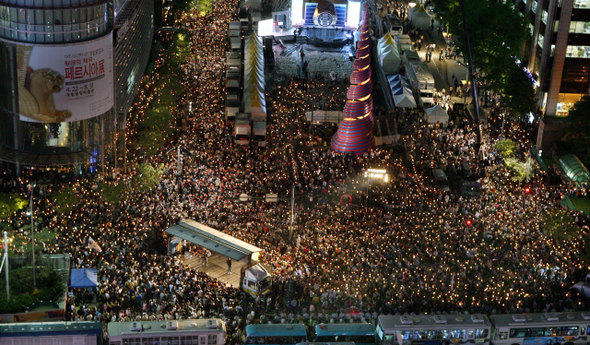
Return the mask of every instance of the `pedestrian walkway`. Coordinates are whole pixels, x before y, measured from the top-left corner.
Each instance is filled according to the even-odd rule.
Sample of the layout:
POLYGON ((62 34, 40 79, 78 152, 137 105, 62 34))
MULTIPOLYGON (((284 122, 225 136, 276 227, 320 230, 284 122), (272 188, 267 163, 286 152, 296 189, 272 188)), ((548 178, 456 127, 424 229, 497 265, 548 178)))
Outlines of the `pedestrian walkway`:
POLYGON ((432 73, 435 80, 435 87, 437 91, 448 90, 453 86, 453 75, 461 81, 466 80, 468 77, 466 65, 461 57, 454 59, 446 59, 440 60, 440 50, 446 51, 447 47, 447 43, 444 37, 435 29, 428 31, 421 31, 418 37, 422 37, 423 44, 418 53, 423 62, 427 63, 432 73), (427 47, 433 44, 435 47, 431 57, 431 61, 426 62, 426 57, 427 47))

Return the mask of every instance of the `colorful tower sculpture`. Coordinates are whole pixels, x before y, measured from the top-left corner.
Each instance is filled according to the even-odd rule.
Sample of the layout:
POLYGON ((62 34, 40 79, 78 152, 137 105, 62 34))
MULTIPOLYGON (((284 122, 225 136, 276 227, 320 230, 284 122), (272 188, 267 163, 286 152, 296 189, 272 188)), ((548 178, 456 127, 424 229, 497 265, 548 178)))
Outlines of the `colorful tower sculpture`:
POLYGON ((356 58, 353 64, 353 71, 350 78, 350 86, 347 92, 347 100, 343 112, 343 120, 340 124, 337 132, 332 139, 331 144, 332 149, 339 152, 351 153, 355 155, 361 155, 369 150, 374 145, 374 139, 372 130, 374 121, 372 113, 373 105, 372 94, 370 43, 370 31, 369 14, 365 7, 363 23, 360 29, 360 35, 357 44, 356 58))

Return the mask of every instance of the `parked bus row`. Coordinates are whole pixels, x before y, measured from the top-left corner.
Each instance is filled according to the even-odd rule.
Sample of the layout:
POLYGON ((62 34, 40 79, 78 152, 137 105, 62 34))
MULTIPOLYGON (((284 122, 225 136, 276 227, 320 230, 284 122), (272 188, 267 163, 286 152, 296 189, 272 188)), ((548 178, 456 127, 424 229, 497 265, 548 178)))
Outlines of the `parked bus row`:
MULTIPOLYGON (((381 315, 375 321, 375 326, 371 323, 338 323, 317 324, 312 330, 303 324, 255 324, 247 325, 244 345, 327 345, 466 345, 470 344, 485 345, 590 345, 590 312, 553 312, 545 313, 485 315, 481 314, 413 315, 381 315)), ((107 325, 108 345, 224 345, 227 337, 226 323, 220 319, 187 319, 182 320, 120 322, 112 322, 107 325)), ((62 343, 102 344, 101 322, 79 321, 75 322, 6 324, 0 326, 0 344, 11 344, 14 339, 20 344, 33 343, 40 337, 58 337, 62 343)))
POLYGON ((508 314, 489 315, 479 314, 415 315, 383 315, 378 317, 375 327, 372 323, 328 324, 318 324, 309 336, 304 324, 254 324, 246 326, 246 338, 245 345, 261 344, 270 345, 293 345, 311 341, 323 344, 335 344, 354 343, 358 345, 453 345, 457 344, 506 345, 590 345, 590 312, 562 312, 556 313, 508 314))

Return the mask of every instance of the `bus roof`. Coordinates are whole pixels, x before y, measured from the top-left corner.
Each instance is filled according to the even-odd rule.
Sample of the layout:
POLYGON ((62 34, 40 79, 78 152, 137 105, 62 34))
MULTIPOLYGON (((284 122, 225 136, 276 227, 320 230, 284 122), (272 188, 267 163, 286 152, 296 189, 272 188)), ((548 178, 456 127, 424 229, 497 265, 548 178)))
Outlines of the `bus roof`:
POLYGON ((255 324, 251 325, 246 325, 246 333, 247 337, 275 336, 294 336, 298 335, 307 336, 306 327, 302 324, 255 324))
POLYGON ((449 326, 467 325, 487 327, 491 326, 490 320, 488 319, 486 315, 480 314, 462 315, 464 314, 448 314, 446 315, 381 315, 378 319, 378 323, 382 328, 384 333, 393 333, 397 330, 404 329, 412 329, 428 327, 429 328, 449 328, 449 326))
POLYGON ((43 333, 44 334, 50 334, 54 332, 62 332, 76 334, 89 333, 102 333, 103 324, 99 321, 60 321, 56 322, 43 322, 21 323, 9 323, 0 325, 0 337, 8 337, 14 334, 25 335, 31 335, 43 333))
POLYGON ((490 315, 490 318, 496 327, 510 326, 527 325, 535 324, 544 325, 553 325, 557 323, 588 322, 590 322, 590 312, 553 312, 549 313, 541 313, 519 314, 504 314, 490 315))
POLYGON ((112 322, 108 323, 108 331, 109 337, 117 337, 122 335, 135 334, 152 334, 190 332, 204 332, 202 333, 220 331, 225 332, 225 327, 223 321, 220 319, 187 319, 185 320, 155 321, 119 322, 112 322))
POLYGON ((348 323, 335 324, 329 323, 331 324, 319 324, 315 326, 315 331, 317 336, 322 336, 335 335, 339 336, 360 335, 375 335, 375 329, 373 325, 369 323, 348 323))

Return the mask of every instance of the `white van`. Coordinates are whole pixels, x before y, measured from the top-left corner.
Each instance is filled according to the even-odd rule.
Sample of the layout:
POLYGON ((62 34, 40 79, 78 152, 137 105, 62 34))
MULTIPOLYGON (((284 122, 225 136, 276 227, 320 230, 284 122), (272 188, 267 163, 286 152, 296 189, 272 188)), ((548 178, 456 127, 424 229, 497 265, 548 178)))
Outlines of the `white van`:
POLYGON ((259 263, 255 263, 243 267, 241 271, 241 288, 248 293, 255 296, 268 294, 270 292, 272 284, 272 275, 259 263))

